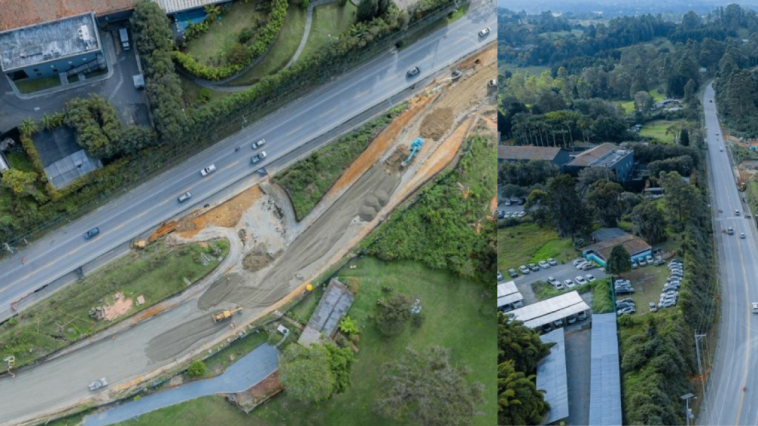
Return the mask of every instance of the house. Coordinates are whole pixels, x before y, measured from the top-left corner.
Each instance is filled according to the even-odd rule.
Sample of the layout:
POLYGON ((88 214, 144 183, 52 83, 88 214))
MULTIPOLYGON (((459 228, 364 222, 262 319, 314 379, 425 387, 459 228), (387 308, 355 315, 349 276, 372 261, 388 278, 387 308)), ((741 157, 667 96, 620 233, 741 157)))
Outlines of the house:
POLYGON ((600 241, 582 249, 582 253, 583 257, 594 261, 605 267, 610 256, 612 250, 615 246, 619 245, 623 246, 630 255, 632 261, 634 261, 652 255, 652 247, 643 240, 633 235, 627 233, 617 228, 604 228, 593 233, 593 239, 600 241))
POLYGON ((336 278, 332 278, 309 321, 299 338, 298 343, 306 347, 330 338, 336 333, 339 323, 349 310, 354 300, 354 296, 349 289, 336 278))
POLYGON ((597 167, 604 168, 613 173, 617 181, 624 182, 630 178, 633 170, 634 163, 632 150, 621 149, 616 145, 609 143, 603 143, 577 155, 570 161, 563 166, 564 171, 575 176, 577 176, 582 169, 589 167, 597 167))
POLYGON ((547 161, 559 167, 561 167, 570 160, 570 155, 565 149, 554 147, 520 146, 516 146, 498 145, 498 163, 509 162, 547 161))

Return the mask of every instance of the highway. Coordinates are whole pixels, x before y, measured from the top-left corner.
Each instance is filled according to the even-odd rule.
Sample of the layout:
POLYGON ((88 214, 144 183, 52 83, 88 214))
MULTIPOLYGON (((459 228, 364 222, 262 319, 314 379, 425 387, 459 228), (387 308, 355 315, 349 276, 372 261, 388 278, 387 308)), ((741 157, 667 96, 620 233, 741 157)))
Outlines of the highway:
POLYGON ((742 194, 737 190, 731 164, 718 121, 714 91, 711 83, 705 90, 703 101, 707 131, 706 137, 710 184, 715 225, 721 287, 721 313, 718 344, 715 361, 706 392, 705 403, 699 413, 698 424, 710 425, 758 424, 758 319, 758 315, 751 314, 750 302, 758 300, 758 248, 756 244, 758 237, 754 220, 745 218, 746 205, 742 203, 742 194), (735 235, 722 234, 720 229, 727 229, 734 227, 735 235), (747 239, 740 239, 739 234, 744 232, 747 239), (740 210, 740 216, 736 215, 736 210, 740 210))
POLYGON ((147 182, 78 220, 58 229, 0 262, 0 320, 9 316, 12 302, 70 272, 166 220, 203 203, 205 199, 277 159, 284 158, 296 148, 325 133, 374 106, 391 102, 391 98, 415 83, 443 69, 452 63, 495 40, 495 31, 483 38, 478 37, 478 31, 485 27, 497 28, 497 18, 491 3, 486 3, 469 11, 463 18, 396 53, 387 52, 314 91, 253 125, 203 151, 169 171, 147 182), (253 154, 250 144, 265 137, 267 159, 253 166, 249 159, 253 154), (94 226, 100 228, 100 235, 87 242, 82 235, 94 226), (214 163, 218 171, 204 178, 200 177, 200 169, 214 163), (421 75, 408 79, 405 71, 415 66, 420 66, 421 75), (191 200, 181 205, 176 198, 186 190, 192 193, 191 200))

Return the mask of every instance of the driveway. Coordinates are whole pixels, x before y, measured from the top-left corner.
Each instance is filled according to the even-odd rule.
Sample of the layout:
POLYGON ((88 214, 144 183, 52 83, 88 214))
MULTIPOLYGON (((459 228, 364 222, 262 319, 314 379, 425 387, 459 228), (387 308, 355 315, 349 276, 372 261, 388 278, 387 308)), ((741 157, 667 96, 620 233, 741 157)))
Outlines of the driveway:
POLYGON ((547 269, 541 269, 536 272, 532 272, 527 275, 521 275, 514 279, 515 284, 524 297, 524 303, 529 304, 537 301, 531 288, 531 284, 537 281, 547 281, 547 277, 552 277, 562 282, 568 279, 574 279, 579 275, 584 276, 591 273, 597 280, 606 278, 607 274, 598 268, 587 271, 577 270, 571 263, 561 265, 553 266, 547 269))

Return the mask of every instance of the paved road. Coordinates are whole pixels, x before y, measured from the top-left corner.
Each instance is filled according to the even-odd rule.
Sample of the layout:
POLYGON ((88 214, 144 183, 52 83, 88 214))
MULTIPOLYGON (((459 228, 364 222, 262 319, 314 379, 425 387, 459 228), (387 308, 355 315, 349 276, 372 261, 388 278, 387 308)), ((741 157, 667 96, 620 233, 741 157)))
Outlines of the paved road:
POLYGON ((741 201, 741 194, 737 191, 727 152, 723 150, 724 142, 718 122, 713 88, 711 84, 705 90, 703 102, 707 132, 709 175, 716 230, 732 226, 737 235, 731 236, 717 232, 716 237, 722 286, 721 290, 722 312, 720 324, 720 333, 715 362, 706 396, 705 403, 698 420, 703 425, 750 424, 758 423, 758 369, 758 315, 751 315, 749 301, 758 301, 758 248, 756 244, 758 236, 754 222, 744 217, 745 206, 741 201), (746 232, 747 238, 743 240, 737 236, 741 232, 746 232), (740 216, 735 215, 736 208, 744 213, 740 216), (742 392, 743 386, 747 387, 747 393, 742 392), (720 208, 724 213, 717 213, 720 208))
POLYGON ((0 262, 0 320, 10 314, 10 304, 15 300, 92 260, 165 220, 202 203, 204 199, 289 153, 298 147, 375 105, 383 103, 416 82, 442 69, 464 56, 495 40, 493 35, 483 39, 476 34, 485 26, 496 27, 496 16, 490 4, 469 11, 462 19, 395 54, 387 53, 361 66, 334 82, 319 89, 186 161, 182 164, 82 218, 52 233, 15 255, 0 262), (265 137, 268 157, 256 166, 250 165, 251 143, 265 137), (100 236, 88 242, 83 239, 84 232, 95 226, 100 228, 100 236), (218 170, 208 177, 200 178, 199 169, 214 163, 218 170), (413 66, 420 66, 422 75, 409 80, 404 73, 413 66), (190 190, 194 198, 183 204, 178 204, 176 196, 190 190), (238 153, 233 149, 242 146, 238 153))
POLYGON ((243 392, 261 382, 278 368, 278 349, 265 343, 237 361, 221 375, 210 379, 194 382, 144 397, 137 401, 129 402, 98 414, 87 416, 84 420, 84 426, 104 426, 119 423, 159 409, 174 405, 201 397, 218 394, 243 392))

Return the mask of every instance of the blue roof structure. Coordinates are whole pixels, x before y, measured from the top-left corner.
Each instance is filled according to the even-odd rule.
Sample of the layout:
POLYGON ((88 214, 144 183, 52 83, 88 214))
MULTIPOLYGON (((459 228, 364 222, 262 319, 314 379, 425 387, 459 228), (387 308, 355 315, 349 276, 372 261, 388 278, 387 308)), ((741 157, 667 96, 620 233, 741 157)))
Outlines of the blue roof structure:
POLYGON ((620 382, 619 347, 617 333, 617 321, 615 312, 607 314, 592 314, 591 356, 591 376, 589 425, 608 426, 622 425, 621 388, 620 382))
POLYGON ((556 343, 551 349, 550 353, 537 365, 536 384, 537 389, 545 390, 545 400, 549 403, 551 408, 548 414, 548 419, 543 423, 548 424, 557 422, 569 416, 566 357, 564 335, 564 328, 559 328, 554 331, 541 336, 540 338, 543 343, 556 343))

